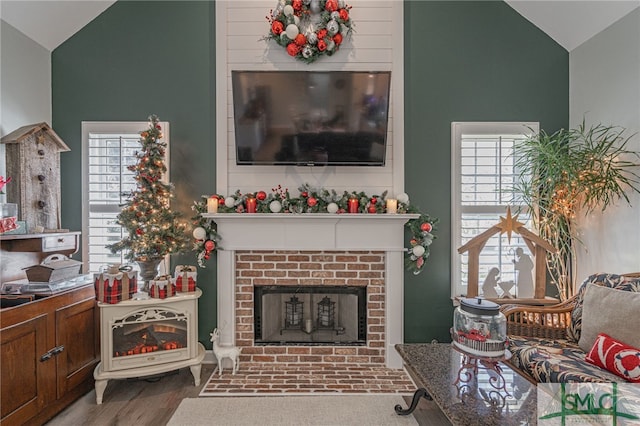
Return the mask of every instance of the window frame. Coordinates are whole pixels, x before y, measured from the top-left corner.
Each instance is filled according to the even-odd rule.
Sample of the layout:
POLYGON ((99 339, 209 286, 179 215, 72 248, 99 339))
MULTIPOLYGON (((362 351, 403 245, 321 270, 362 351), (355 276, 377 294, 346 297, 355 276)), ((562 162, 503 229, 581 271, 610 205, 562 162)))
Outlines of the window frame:
MULTIPOLYGON (((454 301, 464 293, 461 283, 462 274, 461 261, 462 255, 458 253, 458 249, 461 245, 462 235, 462 215, 463 211, 462 204, 461 177, 461 143, 463 134, 488 135, 514 135, 518 134, 527 135, 538 134, 540 126, 539 122, 451 122, 451 255, 451 297, 454 301)), ((494 210, 493 206, 488 206, 486 210, 491 214, 494 210)), ((507 205, 503 205, 504 209, 505 213, 507 205)))
MULTIPOLYGON (((81 126, 81 147, 82 163, 81 167, 82 181, 82 248, 83 270, 85 273, 90 272, 100 272, 98 271, 89 271, 89 245, 90 203, 89 190, 90 186, 89 177, 89 138, 91 134, 108 134, 119 135, 128 134, 139 134, 150 126, 148 121, 82 121, 81 126)), ((162 176, 162 181, 166 183, 170 182, 170 123, 165 121, 159 122, 163 130, 163 136, 162 141, 166 143, 165 162, 167 169, 166 173, 162 176)), ((161 267, 167 263, 162 261, 161 267)))

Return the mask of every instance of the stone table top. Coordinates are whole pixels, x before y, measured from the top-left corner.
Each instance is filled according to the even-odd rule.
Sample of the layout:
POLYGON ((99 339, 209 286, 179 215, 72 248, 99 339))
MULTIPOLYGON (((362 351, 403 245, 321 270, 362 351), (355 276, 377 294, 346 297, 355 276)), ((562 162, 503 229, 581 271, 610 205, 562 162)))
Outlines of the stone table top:
POLYGON ((449 420, 455 425, 519 425, 536 424, 536 386, 501 361, 482 359, 463 354, 448 343, 426 343, 424 344, 399 344, 395 346, 409 372, 419 387, 424 387, 449 420))

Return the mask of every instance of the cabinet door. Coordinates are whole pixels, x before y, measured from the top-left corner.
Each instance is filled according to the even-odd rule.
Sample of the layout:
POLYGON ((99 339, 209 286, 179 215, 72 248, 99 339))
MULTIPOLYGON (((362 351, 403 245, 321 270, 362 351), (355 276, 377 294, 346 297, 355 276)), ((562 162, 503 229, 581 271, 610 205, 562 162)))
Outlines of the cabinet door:
POLYGON ((41 356, 48 351, 47 342, 47 315, 45 314, 15 325, 5 328, 0 332, 1 350, 1 384, 0 389, 1 399, 0 410, 3 425, 21 424, 34 416, 43 408, 50 398, 46 385, 48 377, 55 373, 54 368, 55 364, 52 359, 41 360, 41 356))
POLYGON ((92 373, 99 355, 99 344, 95 300, 90 299, 56 310, 56 347, 65 347, 56 357, 57 371, 57 389, 59 398, 86 380, 92 373))

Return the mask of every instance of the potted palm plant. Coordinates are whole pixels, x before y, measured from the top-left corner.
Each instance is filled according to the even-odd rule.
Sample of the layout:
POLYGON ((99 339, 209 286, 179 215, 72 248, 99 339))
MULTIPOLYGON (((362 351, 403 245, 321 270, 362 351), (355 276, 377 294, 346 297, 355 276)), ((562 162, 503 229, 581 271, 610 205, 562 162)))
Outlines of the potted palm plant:
POLYGON ((576 218, 599 208, 603 211, 620 199, 630 204, 628 192, 640 192, 640 179, 634 168, 639 166, 639 154, 626 148, 628 141, 633 136, 625 137, 623 128, 599 124, 587 127, 584 121, 576 128, 568 130, 562 129, 550 135, 543 131, 522 141, 516 148, 516 167, 521 171, 515 189, 532 214, 533 222, 541 237, 557 248, 558 252, 548 254, 547 261, 548 272, 558 291, 558 296, 563 301, 573 296, 575 288, 573 273, 576 269, 576 248, 581 243, 576 231, 576 218))

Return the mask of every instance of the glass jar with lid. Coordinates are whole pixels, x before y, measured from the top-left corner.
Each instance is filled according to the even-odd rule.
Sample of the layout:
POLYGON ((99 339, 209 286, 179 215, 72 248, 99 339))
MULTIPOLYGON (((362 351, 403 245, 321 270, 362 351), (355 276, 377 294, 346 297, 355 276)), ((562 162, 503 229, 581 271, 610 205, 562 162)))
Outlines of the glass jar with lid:
POLYGON ((498 304, 482 298, 466 298, 460 300, 460 305, 455 309, 452 333, 453 344, 462 351, 474 356, 495 358, 504 356, 507 342, 506 327, 506 318, 501 312, 498 304))

